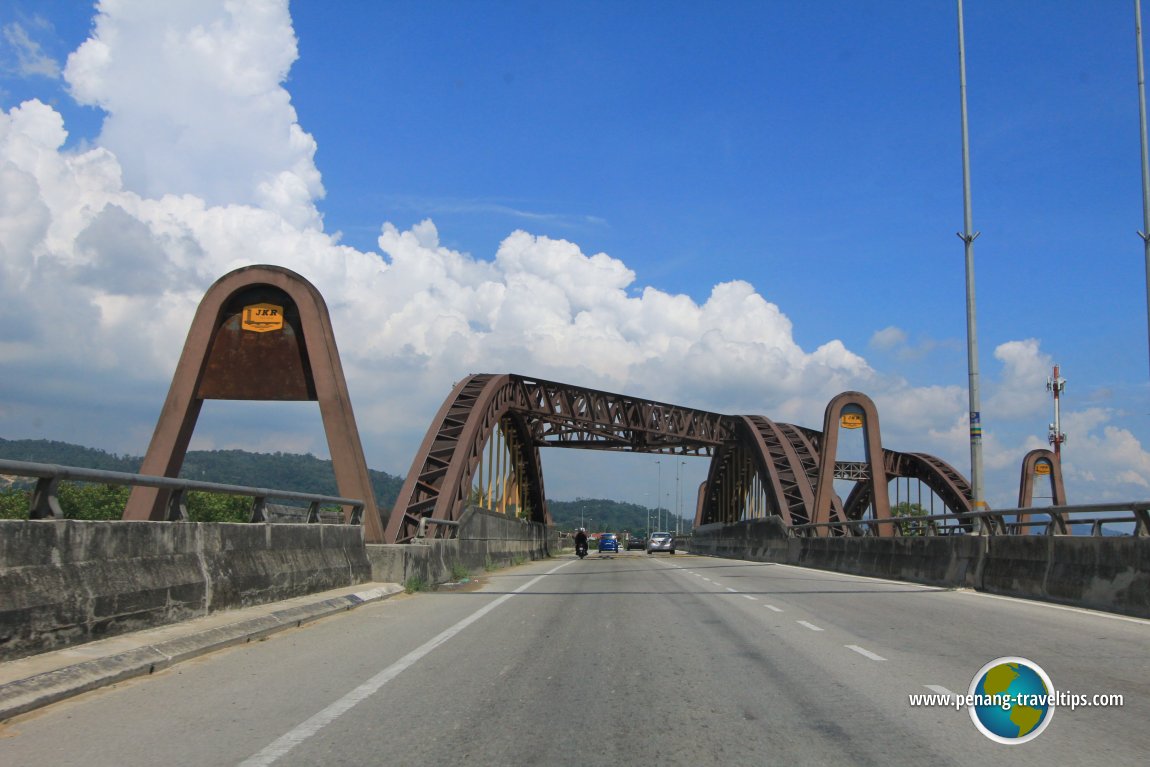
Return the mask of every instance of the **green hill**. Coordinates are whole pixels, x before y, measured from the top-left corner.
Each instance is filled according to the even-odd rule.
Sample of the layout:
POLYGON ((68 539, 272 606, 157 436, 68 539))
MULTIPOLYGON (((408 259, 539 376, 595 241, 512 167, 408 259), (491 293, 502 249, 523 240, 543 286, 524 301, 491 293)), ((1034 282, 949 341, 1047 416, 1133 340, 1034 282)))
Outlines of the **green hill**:
MULTIPOLYGON (((180 476, 187 479, 331 495, 338 495, 331 462, 314 456, 285 453, 256 453, 240 450, 218 450, 214 451, 188 451, 180 476)), ((138 473, 143 457, 117 455, 102 450, 49 440, 0 440, 0 458, 131 473, 138 473)), ((380 471, 369 470, 377 504, 382 509, 389 510, 394 504, 402 484, 402 479, 380 471)))
MULTIPOLYGON (((645 535, 648 529, 648 514, 651 513, 650 522, 652 530, 658 529, 655 515, 648 508, 635 504, 603 499, 580 499, 573 501, 561 501, 549 500, 548 505, 554 525, 563 531, 578 528, 581 524, 592 532, 606 531, 620 533, 628 531, 645 535)), ((674 529, 674 517, 664 508, 662 516, 663 529, 674 529)), ((690 522, 684 518, 682 525, 684 530, 690 529, 690 522)))

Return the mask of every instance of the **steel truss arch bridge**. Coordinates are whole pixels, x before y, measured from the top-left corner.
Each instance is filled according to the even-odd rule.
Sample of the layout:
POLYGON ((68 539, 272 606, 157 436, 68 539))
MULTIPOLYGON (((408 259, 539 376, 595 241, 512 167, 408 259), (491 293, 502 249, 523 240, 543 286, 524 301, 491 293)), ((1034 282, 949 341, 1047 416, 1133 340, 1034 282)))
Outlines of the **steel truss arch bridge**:
MULTIPOLYGON (((551 523, 546 506, 539 448, 556 447, 703 456, 711 458, 707 479, 699 489, 694 525, 734 522, 777 514, 788 525, 891 517, 889 483, 916 480, 950 512, 970 512, 972 492, 967 480, 943 460, 921 453, 901 453, 881 447, 878 413, 871 399, 858 392, 841 393, 828 404, 822 431, 778 422, 761 415, 727 415, 513 374, 474 374, 455 385, 432 422, 409 471, 386 528, 385 541, 400 544, 421 536, 452 537, 465 508, 472 505, 540 523, 551 523), (863 429, 865 460, 852 462, 835 460, 840 429, 863 429), (844 500, 834 488, 835 479, 855 483, 844 500)), ((894 535, 893 525, 881 525, 876 534, 894 535)))

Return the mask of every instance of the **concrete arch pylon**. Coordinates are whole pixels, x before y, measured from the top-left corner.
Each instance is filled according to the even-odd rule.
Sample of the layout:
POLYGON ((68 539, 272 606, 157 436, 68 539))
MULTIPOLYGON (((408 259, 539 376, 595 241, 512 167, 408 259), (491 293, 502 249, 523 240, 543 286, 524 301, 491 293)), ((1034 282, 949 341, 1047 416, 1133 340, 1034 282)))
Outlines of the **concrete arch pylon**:
MULTIPOLYGON (((845 413, 861 416, 862 422, 860 426, 864 431, 864 444, 867 479, 861 480, 870 484, 870 493, 876 519, 890 519, 890 511, 886 469, 884 464, 878 413, 872 400, 861 392, 849 391, 835 396, 826 408, 820 449, 819 472, 815 496, 814 512, 810 522, 823 523, 831 522, 831 514, 836 494, 833 483, 836 476, 836 456, 841 424, 845 413)), ((893 536, 895 532, 891 525, 878 526, 877 535, 885 537, 893 536)), ((819 534, 830 534, 825 528, 820 530, 819 534)))
MULTIPOLYGON (((197 309, 140 473, 177 478, 205 399, 318 401, 339 494, 344 498, 362 499, 365 539, 372 543, 383 542, 383 530, 326 304, 317 289, 299 274, 279 266, 259 265, 240 268, 221 277, 206 292, 197 309)), ((170 491, 136 486, 132 490, 122 518, 129 520, 168 520, 170 491)))
POLYGON ((1060 457, 1049 449, 1039 448, 1027 453, 1022 463, 1018 504, 1018 508, 1027 508, 1033 505, 1035 477, 1039 475, 1039 471, 1045 468, 1043 472, 1050 479, 1051 498, 1052 506, 1063 506, 1067 504, 1061 468, 1060 457))

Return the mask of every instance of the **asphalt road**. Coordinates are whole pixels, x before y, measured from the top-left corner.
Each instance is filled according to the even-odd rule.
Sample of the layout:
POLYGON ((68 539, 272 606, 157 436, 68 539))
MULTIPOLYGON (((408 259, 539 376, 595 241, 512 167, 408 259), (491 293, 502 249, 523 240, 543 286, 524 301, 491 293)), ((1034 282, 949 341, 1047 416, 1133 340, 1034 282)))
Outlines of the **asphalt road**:
POLYGON ((49 707, 0 726, 0 763, 6 767, 134 765, 550 765, 554 764, 785 765, 1145 764, 1150 738, 1150 622, 959 591, 949 591, 783 566, 696 557, 629 553, 580 561, 567 556, 484 575, 482 588, 397 597, 49 707), (1040 664, 1059 691, 1123 694, 1122 707, 1057 709, 1046 731, 1027 744, 1010 746, 994 743, 977 731, 966 709, 910 706, 910 694, 966 691, 981 666, 1002 656, 1020 656, 1040 664))

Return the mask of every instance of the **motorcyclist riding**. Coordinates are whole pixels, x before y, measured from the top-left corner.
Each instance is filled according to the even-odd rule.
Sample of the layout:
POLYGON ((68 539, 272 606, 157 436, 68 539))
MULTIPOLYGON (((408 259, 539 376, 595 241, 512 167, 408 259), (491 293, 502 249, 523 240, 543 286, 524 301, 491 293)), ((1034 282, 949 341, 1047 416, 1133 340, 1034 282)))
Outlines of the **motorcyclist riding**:
POLYGON ((586 532, 582 527, 575 533, 575 546, 576 554, 581 557, 587 555, 587 536, 586 532))

